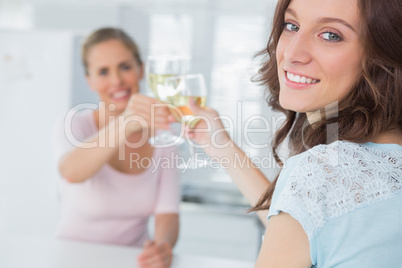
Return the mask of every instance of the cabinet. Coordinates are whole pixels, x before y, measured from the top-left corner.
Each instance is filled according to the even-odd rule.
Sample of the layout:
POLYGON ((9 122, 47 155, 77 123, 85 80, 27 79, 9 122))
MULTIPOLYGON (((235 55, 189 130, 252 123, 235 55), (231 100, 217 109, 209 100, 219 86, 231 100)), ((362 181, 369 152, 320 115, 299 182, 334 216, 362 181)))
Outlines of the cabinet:
MULTIPOLYGON (((248 261, 255 262, 261 245, 261 239, 264 229, 256 215, 246 214, 245 209, 234 207, 230 208, 226 206, 200 204, 194 203, 182 202, 181 206, 179 239, 174 250, 174 253, 188 255, 200 255, 214 257, 226 258, 234 260, 248 261)), ((149 223, 153 226, 153 220, 149 223)), ((154 229, 150 228, 151 232, 154 229)))

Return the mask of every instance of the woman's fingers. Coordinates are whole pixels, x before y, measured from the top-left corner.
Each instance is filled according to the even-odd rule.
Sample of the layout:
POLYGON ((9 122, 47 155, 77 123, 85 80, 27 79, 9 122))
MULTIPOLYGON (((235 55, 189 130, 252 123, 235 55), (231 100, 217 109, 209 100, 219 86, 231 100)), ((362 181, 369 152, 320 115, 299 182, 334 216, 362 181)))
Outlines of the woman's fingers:
POLYGON ((142 122, 141 124, 143 128, 154 128, 169 129, 169 124, 173 121, 168 117, 171 115, 168 109, 165 104, 157 100, 150 97, 139 94, 133 94, 131 97, 124 113, 125 116, 130 116, 132 115, 139 116, 142 122))
POLYGON ((151 242, 144 245, 144 249, 142 253, 138 257, 137 261, 139 266, 143 268, 154 268, 158 267, 162 268, 166 268, 170 267, 172 260, 172 251, 170 245, 167 243, 156 244, 155 242, 151 242))
MULTIPOLYGON (((191 139, 198 144, 210 144, 208 143, 219 144, 224 143, 230 139, 225 130, 218 113, 214 110, 208 107, 200 107, 191 97, 189 103, 191 111, 200 119, 199 123, 188 126, 185 132, 186 137, 191 139)), ((125 113, 127 115, 134 115, 139 116, 141 127, 144 129, 170 129, 170 124, 175 121, 176 121, 168 105, 150 97, 139 94, 134 94, 131 98, 125 113)))

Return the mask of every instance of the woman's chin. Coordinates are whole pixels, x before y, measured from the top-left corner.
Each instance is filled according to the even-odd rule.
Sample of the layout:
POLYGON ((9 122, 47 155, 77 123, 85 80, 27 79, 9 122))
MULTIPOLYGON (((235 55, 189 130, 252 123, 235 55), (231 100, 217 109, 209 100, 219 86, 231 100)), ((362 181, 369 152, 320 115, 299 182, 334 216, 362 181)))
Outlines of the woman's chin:
POLYGON ((308 112, 308 108, 307 110, 305 106, 301 105, 301 103, 294 103, 287 101, 280 101, 280 104, 283 109, 296 112, 299 113, 304 113, 308 112))

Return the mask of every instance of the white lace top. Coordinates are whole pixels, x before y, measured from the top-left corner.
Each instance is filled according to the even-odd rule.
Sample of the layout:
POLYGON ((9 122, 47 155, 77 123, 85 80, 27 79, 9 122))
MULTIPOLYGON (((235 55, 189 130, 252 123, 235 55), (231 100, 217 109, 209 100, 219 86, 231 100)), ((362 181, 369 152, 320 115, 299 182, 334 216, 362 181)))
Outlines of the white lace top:
POLYGON ((338 141, 328 145, 319 145, 299 155, 289 158, 284 167, 278 180, 268 218, 282 211, 288 213, 294 218, 299 221, 309 238, 312 263, 318 267, 402 267, 402 146, 393 144, 358 144, 342 141, 338 141), (386 255, 378 256, 378 252, 391 245, 386 255), (395 251, 395 257, 383 257, 392 255, 395 251), (362 245, 363 239, 366 244, 362 245))

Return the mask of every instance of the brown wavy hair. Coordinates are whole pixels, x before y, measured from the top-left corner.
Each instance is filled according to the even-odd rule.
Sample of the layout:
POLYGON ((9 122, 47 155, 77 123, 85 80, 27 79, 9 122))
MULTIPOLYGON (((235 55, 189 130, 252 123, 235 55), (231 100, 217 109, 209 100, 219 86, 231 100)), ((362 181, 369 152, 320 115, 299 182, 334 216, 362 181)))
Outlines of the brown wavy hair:
MULTIPOLYGON (((277 154, 278 146, 284 142, 285 138, 289 135, 289 145, 292 156, 307 150, 319 144, 328 144, 336 140, 345 140, 357 143, 364 143, 369 141, 386 131, 398 129, 402 129, 402 77, 401 73, 402 65, 402 50, 400 46, 402 42, 402 7, 399 0, 388 0, 385 4, 384 0, 358 0, 358 6, 362 20, 362 25, 360 37, 364 48, 364 56, 362 60, 362 74, 348 95, 339 101, 336 116, 322 117, 320 121, 309 124, 305 113, 298 113, 282 108, 279 103, 279 95, 280 87, 277 69, 276 48, 283 29, 285 12, 291 0, 279 0, 276 9, 273 21, 273 29, 266 48, 256 55, 263 56, 262 66, 253 80, 267 87, 268 98, 267 102, 275 110, 284 113, 286 117, 284 124, 278 129, 273 139, 272 146, 273 154, 278 164, 283 165, 277 154)), ((269 209, 278 176, 250 211, 255 211, 269 209)))

